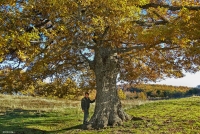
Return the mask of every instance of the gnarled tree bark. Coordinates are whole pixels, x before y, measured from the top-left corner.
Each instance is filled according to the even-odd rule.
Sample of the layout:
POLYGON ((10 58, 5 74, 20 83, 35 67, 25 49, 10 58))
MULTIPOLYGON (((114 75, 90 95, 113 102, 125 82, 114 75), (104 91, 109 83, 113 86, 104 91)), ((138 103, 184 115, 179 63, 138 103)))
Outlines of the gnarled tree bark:
POLYGON ((109 126, 113 126, 120 125, 125 121, 130 119, 130 116, 125 113, 122 108, 121 102, 117 94, 116 81, 119 70, 118 62, 116 58, 112 56, 112 51, 108 51, 110 49, 102 48, 97 51, 96 50, 94 62, 95 62, 94 70, 96 77, 96 85, 97 93, 95 109, 94 113, 90 120, 88 125, 86 126, 88 130, 89 129, 91 128, 100 129, 109 126))

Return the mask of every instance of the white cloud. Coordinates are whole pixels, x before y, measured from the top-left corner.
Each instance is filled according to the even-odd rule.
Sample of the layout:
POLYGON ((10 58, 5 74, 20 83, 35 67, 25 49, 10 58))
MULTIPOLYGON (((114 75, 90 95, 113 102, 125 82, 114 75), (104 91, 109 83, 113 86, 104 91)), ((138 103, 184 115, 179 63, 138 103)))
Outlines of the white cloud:
POLYGON ((185 77, 176 79, 174 78, 169 78, 165 80, 159 82, 153 83, 150 84, 163 84, 177 86, 181 86, 196 87, 198 85, 200 85, 200 72, 198 72, 194 74, 187 73, 186 72, 185 77))

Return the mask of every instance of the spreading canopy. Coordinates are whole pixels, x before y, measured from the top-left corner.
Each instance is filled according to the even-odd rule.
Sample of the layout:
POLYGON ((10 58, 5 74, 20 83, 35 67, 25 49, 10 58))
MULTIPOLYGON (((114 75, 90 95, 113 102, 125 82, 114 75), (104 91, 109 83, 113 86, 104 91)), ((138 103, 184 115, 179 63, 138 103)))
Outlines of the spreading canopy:
POLYGON ((174 0, 161 1, 155 0, 61 0, 57 1, 55 0, 1 0, 0 5, 0 37, 1 87, 5 86, 7 82, 12 83, 15 88, 15 83, 19 83, 23 86, 25 82, 32 82, 38 79, 55 78, 63 78, 72 77, 79 81, 79 85, 83 86, 94 85, 94 74, 97 63, 95 54, 101 53, 103 62, 108 58, 113 59, 118 63, 119 71, 119 79, 134 82, 143 82, 154 81, 168 77, 183 77, 182 71, 195 72, 199 70, 200 58, 200 4, 197 0, 191 1, 184 0, 181 2, 174 0))

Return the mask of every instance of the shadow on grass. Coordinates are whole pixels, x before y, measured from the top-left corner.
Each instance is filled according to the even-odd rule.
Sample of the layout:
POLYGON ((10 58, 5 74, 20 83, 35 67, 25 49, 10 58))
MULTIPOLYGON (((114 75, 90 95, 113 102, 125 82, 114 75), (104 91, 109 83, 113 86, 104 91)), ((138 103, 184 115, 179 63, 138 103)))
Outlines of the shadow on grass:
MULTIPOLYGON (((43 111, 34 110, 14 109, 8 109, 7 111, 3 112, 1 112, 0 117, 0 133, 17 134, 51 134, 55 133, 69 131, 67 130, 80 129, 81 127, 81 125, 74 126, 69 128, 56 130, 50 129, 49 128, 56 126, 63 123, 63 121, 67 122, 66 121, 70 122, 70 119, 63 119, 61 118, 59 112, 57 116, 57 114, 52 112, 50 113, 43 111), (44 131, 40 129, 44 127, 44 131)), ((63 116, 67 116, 69 114, 62 114, 63 116)))
POLYGON ((17 109, 9 109, 5 112, 1 112, 0 119, 0 133, 15 134, 45 134, 48 132, 41 130, 32 128, 28 128, 25 126, 27 125, 20 121, 26 118, 36 118, 40 116, 44 111, 31 110, 17 109))
POLYGON ((2 120, 6 120, 4 121, 9 120, 17 118, 31 118, 44 117, 48 117, 50 116, 46 115, 44 111, 32 110, 16 109, 12 109, 14 110, 8 110, 5 112, 1 112, 0 117, 2 122, 2 120))
POLYGON ((49 132, 37 129, 23 127, 15 126, 16 125, 9 126, 3 125, 5 124, 1 125, 0 123, 0 133, 4 134, 2 133, 11 134, 45 134, 49 132))
MULTIPOLYGON (((0 115, 0 133, 3 133, 3 131, 18 134, 47 134, 66 133, 77 133, 83 130, 84 129, 82 124, 81 123, 82 121, 78 118, 73 117, 73 116, 68 113, 59 113, 49 112, 34 110, 14 109, 10 109, 5 112, 4 111, 4 115, 0 115)), ((131 121, 140 121, 145 120, 142 118, 133 116, 131 121)))
POLYGON ((132 116, 131 120, 134 121, 138 121, 145 120, 139 117, 136 117, 132 116))
POLYGON ((62 130, 68 131, 71 130, 79 129, 82 129, 82 124, 78 124, 80 125, 73 126, 62 130))
POLYGON ((83 129, 83 125, 81 124, 73 126, 72 127, 66 128, 60 130, 48 132, 53 134, 56 133, 71 133, 72 131, 75 132, 82 131, 83 129))

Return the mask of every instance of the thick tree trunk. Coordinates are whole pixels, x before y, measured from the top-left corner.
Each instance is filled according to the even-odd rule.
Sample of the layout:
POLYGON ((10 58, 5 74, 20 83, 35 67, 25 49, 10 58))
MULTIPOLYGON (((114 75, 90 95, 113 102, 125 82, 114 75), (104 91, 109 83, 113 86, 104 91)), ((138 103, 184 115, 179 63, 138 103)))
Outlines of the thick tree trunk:
POLYGON ((119 67, 117 65, 117 60, 109 54, 107 50, 102 50, 104 51, 100 51, 100 53, 96 53, 95 58, 95 67, 94 69, 96 77, 97 94, 96 101, 95 109, 94 113, 87 126, 88 129, 93 128, 98 129, 103 128, 109 126, 121 125, 122 123, 131 118, 123 111, 121 103, 117 93, 116 82, 117 75, 119 71, 119 67))

